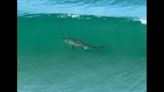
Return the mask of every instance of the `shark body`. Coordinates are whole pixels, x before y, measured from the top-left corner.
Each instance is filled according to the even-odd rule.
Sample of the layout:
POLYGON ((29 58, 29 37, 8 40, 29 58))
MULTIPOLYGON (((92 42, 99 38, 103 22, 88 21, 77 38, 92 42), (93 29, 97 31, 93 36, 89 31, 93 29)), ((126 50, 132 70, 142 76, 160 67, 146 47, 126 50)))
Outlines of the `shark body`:
POLYGON ((104 47, 105 46, 96 46, 90 45, 85 42, 84 42, 81 40, 68 37, 63 37, 65 43, 70 44, 68 45, 72 46, 72 49, 74 49, 74 47, 80 47, 86 50, 89 49, 100 49, 104 47))

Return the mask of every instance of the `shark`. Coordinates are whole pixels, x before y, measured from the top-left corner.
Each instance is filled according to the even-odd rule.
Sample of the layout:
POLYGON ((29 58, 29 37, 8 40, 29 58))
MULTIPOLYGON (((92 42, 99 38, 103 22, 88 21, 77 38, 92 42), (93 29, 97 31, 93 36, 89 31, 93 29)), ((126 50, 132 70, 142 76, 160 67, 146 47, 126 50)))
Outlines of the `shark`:
POLYGON ((69 37, 66 36, 62 37, 65 43, 71 46, 73 50, 75 47, 80 47, 84 49, 84 50, 91 49, 101 49, 105 46, 97 46, 91 45, 79 39, 72 38, 70 37, 69 37))

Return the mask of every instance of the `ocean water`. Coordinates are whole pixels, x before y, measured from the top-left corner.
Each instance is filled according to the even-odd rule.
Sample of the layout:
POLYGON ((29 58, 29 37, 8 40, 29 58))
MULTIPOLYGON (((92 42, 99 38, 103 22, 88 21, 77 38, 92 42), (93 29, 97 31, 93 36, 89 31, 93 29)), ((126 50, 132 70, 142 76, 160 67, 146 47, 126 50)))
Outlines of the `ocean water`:
POLYGON ((73 0, 18 0, 18 16, 17 20, 18 28, 17 35, 18 47, 18 92, 146 92, 146 7, 146 1, 144 0, 73 0), (84 50, 76 47, 73 51, 69 45, 65 44, 62 38, 64 36, 68 36, 74 38, 80 39, 92 45, 99 46, 104 46, 104 48, 100 50, 84 50))

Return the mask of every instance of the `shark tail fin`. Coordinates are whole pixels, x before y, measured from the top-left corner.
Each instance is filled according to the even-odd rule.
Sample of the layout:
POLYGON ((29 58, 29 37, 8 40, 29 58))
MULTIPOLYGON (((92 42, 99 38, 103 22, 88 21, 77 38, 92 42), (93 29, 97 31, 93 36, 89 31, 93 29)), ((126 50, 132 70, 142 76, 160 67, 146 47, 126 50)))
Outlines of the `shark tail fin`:
POLYGON ((105 47, 103 46, 90 46, 91 48, 100 50, 101 49, 105 47))
POLYGON ((99 46, 99 49, 102 49, 106 46, 99 46))

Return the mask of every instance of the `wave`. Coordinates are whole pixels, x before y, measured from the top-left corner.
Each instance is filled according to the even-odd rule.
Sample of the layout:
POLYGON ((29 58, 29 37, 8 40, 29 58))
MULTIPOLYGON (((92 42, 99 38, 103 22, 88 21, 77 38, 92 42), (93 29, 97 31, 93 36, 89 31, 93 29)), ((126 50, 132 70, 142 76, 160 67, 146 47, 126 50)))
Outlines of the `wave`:
POLYGON ((111 1, 107 0, 18 0, 18 9, 17 7, 18 12, 18 16, 20 16, 30 14, 37 14, 42 13, 47 14, 62 13, 66 14, 85 15, 92 15, 99 16, 118 17, 132 17, 135 19, 144 19, 146 22, 146 0, 109 0, 111 1))
POLYGON ((64 14, 60 13, 54 14, 46 14, 41 13, 37 14, 24 14, 23 16, 23 14, 20 16, 18 17, 31 18, 42 16, 50 17, 51 16, 58 18, 67 18, 82 19, 87 20, 97 18, 101 18, 101 20, 116 19, 121 19, 122 21, 122 19, 126 21, 130 21, 139 22, 142 24, 147 25, 147 21, 144 19, 136 19, 138 18, 135 19, 131 17, 118 17, 112 16, 114 17, 102 16, 90 15, 86 15, 72 14, 64 14))

